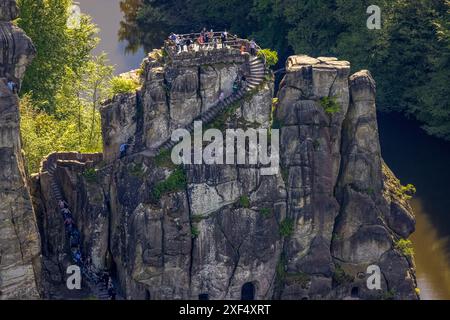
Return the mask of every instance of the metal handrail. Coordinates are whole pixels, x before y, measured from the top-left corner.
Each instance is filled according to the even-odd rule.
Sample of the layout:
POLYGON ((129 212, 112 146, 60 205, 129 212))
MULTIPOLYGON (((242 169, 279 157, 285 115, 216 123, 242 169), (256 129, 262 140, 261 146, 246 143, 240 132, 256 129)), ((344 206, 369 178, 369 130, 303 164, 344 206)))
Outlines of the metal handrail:
MULTIPOLYGON (((228 34, 228 38, 234 39, 224 42, 220 42, 220 44, 224 44, 229 47, 240 49, 240 47, 244 44, 248 46, 250 42, 248 39, 241 39, 236 35, 232 34, 228 34)), ((189 39, 190 40, 201 48, 204 47, 209 47, 215 43, 212 40, 207 43, 196 43, 196 41, 202 33, 190 33, 188 34, 181 34, 175 35, 181 40, 189 39)), ((173 48, 176 47, 176 43, 171 40, 165 40, 165 46, 166 50, 173 59, 173 48)), ((257 54, 261 52, 263 61, 266 66, 267 63, 267 58, 261 48, 257 43, 255 47, 257 54)), ((213 32, 213 39, 221 39, 223 32, 221 31, 219 32, 213 32)), ((209 33, 208 31, 205 33, 209 33)))

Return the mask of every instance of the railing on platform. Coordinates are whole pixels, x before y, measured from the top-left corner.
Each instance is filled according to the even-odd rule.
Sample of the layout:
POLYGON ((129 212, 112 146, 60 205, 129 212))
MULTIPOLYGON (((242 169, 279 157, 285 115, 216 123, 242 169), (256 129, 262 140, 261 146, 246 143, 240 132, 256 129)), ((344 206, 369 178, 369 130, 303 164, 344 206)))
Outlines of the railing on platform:
MULTIPOLYGON (((236 49, 249 53, 251 50, 251 40, 239 38, 238 35, 228 34, 226 41, 222 41, 223 32, 213 32, 213 37, 208 39, 207 43, 199 41, 201 33, 180 34, 176 35, 179 40, 178 44, 172 40, 166 40, 164 47, 169 56, 176 59, 177 55, 184 52, 196 52, 204 50, 204 51, 229 48, 236 49), (185 44, 189 40, 189 45, 185 44)), ((266 57, 260 46, 255 43, 255 53, 263 59, 264 64, 266 64, 266 57)), ((207 32, 208 36, 211 33, 207 32)))

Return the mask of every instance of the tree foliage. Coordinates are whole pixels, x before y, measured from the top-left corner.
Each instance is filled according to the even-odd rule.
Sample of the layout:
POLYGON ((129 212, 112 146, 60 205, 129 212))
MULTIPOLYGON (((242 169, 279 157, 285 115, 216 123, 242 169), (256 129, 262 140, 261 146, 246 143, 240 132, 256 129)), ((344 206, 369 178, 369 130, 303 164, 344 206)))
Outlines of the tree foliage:
POLYGON ((37 50, 37 56, 28 68, 23 82, 22 93, 31 95, 35 106, 42 110, 52 113, 56 108, 56 94, 61 88, 67 70, 76 73, 89 59, 91 50, 95 47, 98 41, 95 37, 96 29, 87 15, 81 16, 80 28, 72 29, 67 26, 68 10, 73 0, 18 0, 21 13, 18 24, 33 41, 37 50))
POLYGON ((55 96, 56 111, 52 114, 37 108, 31 95, 25 95, 21 101, 21 131, 25 156, 29 172, 38 172, 40 161, 47 155, 53 152, 71 151, 88 152, 98 152, 102 150, 101 126, 100 115, 98 111, 99 102, 108 97, 113 68, 107 65, 106 56, 94 57, 78 70, 79 74, 69 73, 62 79, 61 88, 55 96))
POLYGON ((90 53, 99 40, 95 37, 97 29, 88 16, 82 16, 79 27, 72 29, 67 26, 68 10, 72 2, 68 0, 19 0, 21 17, 18 23, 32 39, 37 48, 37 56, 27 71, 23 82, 21 109, 21 134, 29 172, 36 172, 43 157, 52 152, 59 151, 97 152, 102 150, 102 145, 99 108, 101 101, 109 97, 113 71, 113 67, 109 66, 105 55, 94 57, 90 53))
POLYGON ((131 39, 130 44, 137 47, 140 43, 147 49, 158 47, 169 32, 184 33, 198 31, 202 28, 226 29, 243 37, 253 37, 263 47, 273 48, 279 53, 281 63, 292 53, 316 56, 334 56, 351 61, 353 70, 370 69, 377 82, 378 105, 381 110, 402 112, 415 117, 424 123, 424 128, 431 134, 450 140, 450 98, 448 85, 450 76, 449 59, 450 51, 449 0, 441 0, 267 0, 237 1, 195 0, 122 0, 123 5, 129 13, 122 29, 123 40, 131 39), (377 5, 381 8, 382 30, 369 30, 365 24, 369 16, 366 11, 370 5, 377 5), (127 31, 127 25, 134 26, 127 31))

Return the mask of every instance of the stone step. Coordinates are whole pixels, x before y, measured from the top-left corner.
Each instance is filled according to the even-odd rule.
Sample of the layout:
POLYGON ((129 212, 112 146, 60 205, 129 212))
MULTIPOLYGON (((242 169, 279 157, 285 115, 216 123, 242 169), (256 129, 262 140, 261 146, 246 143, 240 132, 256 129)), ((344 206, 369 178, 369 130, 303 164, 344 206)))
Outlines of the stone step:
POLYGON ((249 64, 256 63, 263 63, 261 59, 256 57, 253 57, 253 58, 249 60, 249 64))
POLYGON ((255 81, 262 82, 264 79, 264 77, 258 76, 250 76, 252 77, 248 77, 247 80, 248 81, 255 81))
POLYGON ((261 70, 257 71, 256 70, 250 74, 252 75, 250 76, 257 75, 265 75, 266 73, 266 71, 265 70, 261 70))
POLYGON ((250 69, 250 73, 252 73, 260 71, 265 71, 265 67, 263 66, 255 66, 250 69))
POLYGON ((255 62, 255 63, 249 65, 250 69, 250 70, 256 67, 265 67, 265 66, 264 64, 259 62, 255 62))
POLYGON ((249 85, 255 86, 256 87, 260 85, 262 83, 260 82, 249 82, 249 85))

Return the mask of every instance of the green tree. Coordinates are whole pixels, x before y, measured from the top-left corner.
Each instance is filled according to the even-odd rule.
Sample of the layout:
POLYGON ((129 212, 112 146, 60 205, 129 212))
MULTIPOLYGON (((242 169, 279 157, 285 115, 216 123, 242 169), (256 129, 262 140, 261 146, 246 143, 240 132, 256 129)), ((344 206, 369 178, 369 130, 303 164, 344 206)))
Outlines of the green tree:
POLYGON ((98 110, 100 101, 108 97, 110 90, 110 82, 113 72, 113 67, 107 65, 106 57, 102 55, 98 57, 93 57, 78 69, 78 74, 67 72, 62 80, 61 87, 55 98, 55 112, 51 114, 35 108, 34 101, 30 95, 25 95, 21 102, 21 130, 23 142, 23 148, 25 152, 29 172, 36 172, 39 168, 39 164, 43 157, 52 152, 59 151, 100 152, 102 147, 100 114, 98 110))
POLYGON ((308 54, 314 56, 332 55, 335 45, 337 36, 341 32, 342 28, 338 23, 335 13, 336 7, 335 1, 323 0, 307 0, 303 1, 291 0, 285 0, 285 17, 290 26, 287 37, 290 44, 296 53, 308 54))
POLYGON ((67 26, 68 10, 72 0, 19 0, 18 4, 22 13, 18 24, 34 42, 37 50, 37 55, 27 70, 22 87, 22 94, 31 94, 35 107, 50 112, 54 112, 56 107, 56 95, 61 86, 67 70, 77 73, 83 64, 88 61, 90 52, 96 45, 98 41, 95 37, 96 29, 87 16, 83 16, 79 28, 71 29, 67 26))
POLYGON ((421 86, 418 90, 419 103, 417 104, 417 108, 413 108, 413 113, 416 114, 417 118, 425 123, 424 127, 427 132, 431 134, 445 139, 450 140, 450 100, 449 102, 450 93, 450 1, 445 1, 444 14, 434 22, 434 25, 438 39, 438 48, 430 58, 433 71, 431 72, 429 82, 421 86))

